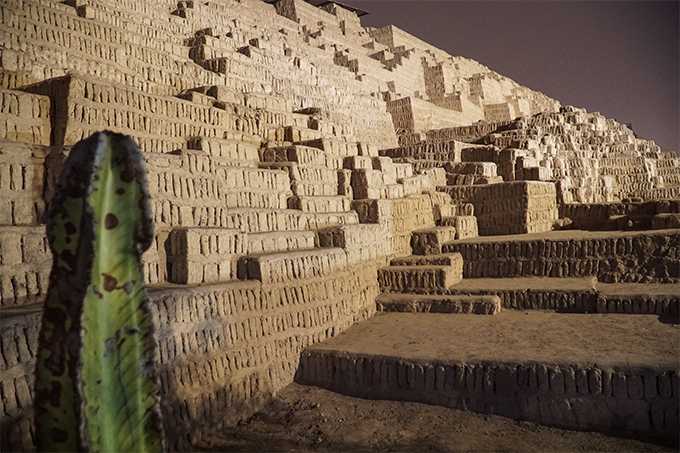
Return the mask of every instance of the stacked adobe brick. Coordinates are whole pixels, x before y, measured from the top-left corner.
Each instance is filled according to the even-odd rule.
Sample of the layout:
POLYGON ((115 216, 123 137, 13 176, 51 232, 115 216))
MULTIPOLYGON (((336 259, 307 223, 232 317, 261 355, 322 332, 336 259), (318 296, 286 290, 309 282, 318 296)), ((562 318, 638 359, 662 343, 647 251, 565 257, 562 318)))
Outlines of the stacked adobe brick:
MULTIPOLYGON (((45 207, 51 198, 59 172, 71 145, 100 129, 130 134, 141 147, 147 163, 157 237, 143 257, 144 276, 149 284, 157 327, 163 410, 171 449, 185 450, 205 430, 248 417, 273 393, 292 381, 302 348, 338 333, 375 312, 375 297, 378 293, 377 268, 406 248, 411 230, 434 225, 433 199, 421 191, 433 188, 426 176, 413 176, 409 165, 392 166, 389 158, 378 158, 377 147, 394 146, 397 139, 383 101, 370 95, 371 85, 334 63, 332 55, 303 26, 277 14, 273 6, 254 1, 211 4, 161 2, 55 2, 38 0, 5 2, 2 6, 3 31, 9 39, 0 47, 2 91, 0 150, 0 293, 2 297, 2 449, 32 450, 32 390, 41 304, 47 288, 51 257, 44 230, 45 207), (370 164, 371 180, 353 177, 352 159, 370 164), (380 205, 375 216, 359 215, 351 203, 380 205), (231 24, 229 30, 205 29, 218 22, 231 24), (286 159, 268 159, 282 151, 286 159)), ((332 23, 338 16, 314 7, 313 11, 332 23)))
MULTIPOLYGON (((534 166, 533 147, 498 151, 491 142, 480 146, 462 142, 472 136, 490 132, 488 125, 474 125, 421 142, 435 112, 452 124, 466 124, 489 115, 508 131, 511 112, 556 111, 556 101, 519 86, 471 60, 448 55, 395 28, 363 30, 356 15, 332 3, 318 9, 300 0, 284 0, 275 6, 255 0, 227 0, 220 2, 105 0, 9 0, 1 5, 4 41, 0 47, 0 243, 2 449, 33 449, 31 391, 41 304, 46 291, 51 258, 44 231, 45 208, 53 194, 57 176, 71 146, 97 130, 108 129, 131 135, 142 149, 147 163, 157 237, 143 257, 144 275, 149 284, 158 338, 163 409, 171 449, 185 450, 204 432, 251 416, 269 396, 294 380, 303 348, 333 336, 375 313, 379 269, 394 257, 411 254, 413 232, 440 228, 438 239, 455 240, 483 235, 548 231, 557 217, 556 188, 552 181, 515 181, 508 175, 540 180, 546 171, 534 166), (450 177, 436 163, 461 161, 473 164, 447 167, 450 177), (414 145, 382 156, 400 142, 414 145), (501 175, 508 185, 497 184, 501 175)), ((651 153, 655 184, 677 182, 677 165, 650 149, 624 150, 605 165, 607 174, 637 197, 663 192, 619 171, 642 158, 629 152, 651 153)), ((457 269, 496 268, 466 257, 457 269)), ((518 257, 523 266, 539 268, 532 256, 518 257)), ((579 120, 577 130, 599 132, 587 124, 579 120)), ((536 149, 550 155, 549 140, 536 149)), ((577 193, 565 184, 560 194, 577 193)))

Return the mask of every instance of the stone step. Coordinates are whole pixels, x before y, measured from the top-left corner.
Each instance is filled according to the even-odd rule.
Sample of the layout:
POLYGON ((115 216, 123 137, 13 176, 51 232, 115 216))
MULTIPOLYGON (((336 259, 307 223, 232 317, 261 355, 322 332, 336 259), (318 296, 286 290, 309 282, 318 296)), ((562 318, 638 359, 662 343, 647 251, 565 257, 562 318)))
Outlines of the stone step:
POLYGON ((287 252, 256 254, 241 258, 238 263, 238 278, 246 280, 259 280, 264 284, 289 282, 298 279, 307 279, 326 276, 338 272, 344 271, 347 267, 347 256, 343 248, 323 248, 287 252))
POLYGON ((195 137, 187 141, 187 148, 194 150, 199 150, 203 151, 214 159, 215 163, 219 165, 231 165, 251 167, 256 167, 259 159, 258 148, 254 144, 241 141, 209 137, 195 137))
POLYGON ((315 385, 347 395, 364 398, 414 401, 575 429, 611 431, 651 435, 657 437, 677 438, 678 426, 679 371, 677 360, 680 350, 675 326, 659 322, 655 317, 634 317, 614 314, 582 315, 508 310, 492 316, 452 316, 448 314, 385 313, 353 326, 341 335, 306 348, 302 355, 296 380, 303 384, 315 385))
MULTIPOLYGON (((350 184, 351 184, 354 199, 373 199, 386 198, 386 187, 384 173, 380 170, 367 169, 363 168, 351 170, 350 184)), ((370 162, 370 158, 366 158, 370 162)))
POLYGON ((304 212, 321 213, 340 212, 349 211, 351 208, 351 202, 349 198, 345 196, 338 195, 336 196, 295 196, 288 198, 288 209, 298 209, 304 212))
POLYGON ((338 170, 342 168, 342 158, 318 148, 312 146, 296 145, 281 146, 262 148, 259 151, 261 162, 271 163, 278 162, 295 162, 302 165, 308 165, 327 168, 329 169, 338 170))
POLYGON ((309 229, 317 229, 334 226, 359 224, 359 217, 356 211, 341 212, 327 212, 303 213, 307 218, 307 224, 309 225, 309 229))
POLYGON ((464 257, 464 278, 555 277, 559 278, 595 276, 602 283, 680 283, 680 263, 674 253, 680 246, 680 229, 631 232, 556 231, 523 235, 469 238, 442 245, 442 252, 459 252, 464 257))
POLYGON ((456 239, 456 228, 452 226, 439 226, 436 227, 418 230, 412 232, 411 241, 411 247, 414 255, 421 255, 442 254, 442 245, 447 242, 450 242, 456 239))
POLYGON ((330 138, 321 138, 312 140, 299 142, 300 145, 315 147, 320 149, 332 155, 343 156, 352 156, 360 154, 360 147, 362 152, 367 146, 353 142, 348 142, 340 139, 330 138))
POLYGON ((481 177, 492 177, 497 176, 497 165, 493 162, 447 162, 443 167, 448 174, 467 175, 473 175, 481 177))
POLYGON ((280 232, 290 231, 313 230, 332 226, 358 224, 359 220, 358 215, 355 211, 318 213, 304 212, 294 209, 269 209, 247 208, 234 208, 227 211, 222 222, 226 228, 236 228, 245 233, 280 232))
POLYGON ((470 203, 474 204, 480 235, 503 235, 548 232, 552 230, 554 221, 558 219, 556 191, 554 183, 530 181, 515 181, 498 184, 480 184, 469 186, 443 186, 436 189, 450 195, 454 203, 470 203))
POLYGON ((454 217, 460 215, 474 215, 474 208, 472 204, 457 204, 448 202, 444 201, 446 202, 434 203, 434 209, 435 219, 441 226, 443 218, 454 217))
POLYGON ((501 306, 500 297, 493 295, 422 295, 390 293, 388 294, 381 294, 376 298, 377 310, 384 312, 436 313, 475 314, 495 314, 501 311, 501 306))
POLYGON ((398 266, 389 266, 378 270, 378 281, 382 291, 389 292, 421 292, 440 291, 445 290, 457 283, 462 279, 462 273, 453 266, 420 265, 414 266, 409 266, 402 265, 398 266))
POLYGON ((329 182, 319 181, 291 181, 291 188, 294 196, 312 197, 323 196, 321 197, 334 196, 338 196, 338 184, 329 182))
POLYGON ((316 231, 283 231, 256 233, 251 233, 246 236, 247 245, 246 254, 281 252, 292 251, 304 249, 313 249, 316 245, 316 231))
POLYGON ((226 208, 253 208, 276 209, 285 209, 289 206, 288 199, 288 194, 284 192, 273 192, 266 190, 245 190, 240 192, 234 191, 227 193, 225 204, 226 208))
POLYGON ((278 193, 290 192, 290 180, 286 172, 279 170, 246 167, 229 165, 230 166, 222 166, 215 169, 216 176, 221 177, 227 189, 252 190, 250 191, 263 190, 278 193))
POLYGON ((324 138, 324 134, 320 131, 306 128, 302 128, 293 126, 286 126, 284 129, 284 140, 290 142, 307 142, 316 140, 324 138))
POLYGON ((447 186, 465 186, 487 184, 496 184, 504 182, 503 177, 501 176, 482 177, 477 175, 446 174, 446 178, 447 186))
POLYGON ((462 270, 463 259, 459 253, 449 253, 448 254, 414 255, 394 258, 389 262, 393 266, 426 266, 430 265, 439 266, 452 266, 462 270))
POLYGON ((552 310, 560 312, 577 313, 596 313, 597 294, 596 289, 597 281, 594 277, 566 278, 528 277, 530 278, 464 278, 457 284, 448 290, 445 294, 466 295, 492 295, 499 296, 503 309, 532 310, 552 310))
POLYGON ((338 170, 331 169, 293 162, 269 162, 260 164, 260 168, 275 169, 287 172, 290 180, 290 185, 293 195, 300 196, 337 196, 339 193, 339 183, 338 170))
POLYGON ((615 284, 597 283, 597 313, 606 313, 645 314, 656 314, 670 318, 676 323, 680 323, 678 319, 680 302, 680 292, 677 284, 651 284, 619 283, 615 284))
POLYGON ((285 170, 289 175, 291 181, 330 182, 335 181, 337 186, 338 172, 339 171, 325 167, 306 164, 300 164, 296 162, 267 162, 259 164, 260 168, 264 168, 285 170))
POLYGON ((465 278, 448 290, 446 294, 471 295, 497 295, 501 300, 501 305, 506 309, 533 310, 552 310, 571 313, 608 313, 653 314, 677 319, 680 297, 677 284, 607 284, 598 282, 594 276, 574 278, 523 277, 515 278, 465 278))
POLYGON ((417 194, 433 190, 434 188, 430 180, 426 176, 422 175, 416 175, 408 177, 398 178, 397 181, 404 186, 404 193, 407 197, 407 195, 417 194))
POLYGON ((456 235, 455 239, 463 239, 477 237, 479 236, 478 226, 476 217, 472 215, 467 216, 461 215, 454 216, 450 216, 442 217, 440 224, 442 226, 448 226, 456 228, 456 235))
POLYGON ((680 213, 660 213, 651 218, 651 229, 663 229, 680 228, 680 213))

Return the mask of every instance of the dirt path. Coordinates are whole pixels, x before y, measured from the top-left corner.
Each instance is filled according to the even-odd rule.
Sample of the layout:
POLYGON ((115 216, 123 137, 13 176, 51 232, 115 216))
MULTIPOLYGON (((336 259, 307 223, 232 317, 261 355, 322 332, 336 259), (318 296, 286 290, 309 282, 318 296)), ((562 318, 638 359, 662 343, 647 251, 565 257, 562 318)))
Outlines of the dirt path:
POLYGON ((534 423, 514 421, 503 417, 484 415, 416 403, 366 400, 344 396, 314 387, 291 384, 283 390, 263 410, 241 425, 205 437, 196 447, 196 451, 210 452, 261 451, 433 451, 478 452, 500 451, 507 452, 644 452, 678 451, 678 445, 656 443, 661 441, 648 441, 613 437, 599 433, 571 431, 545 427, 534 423))

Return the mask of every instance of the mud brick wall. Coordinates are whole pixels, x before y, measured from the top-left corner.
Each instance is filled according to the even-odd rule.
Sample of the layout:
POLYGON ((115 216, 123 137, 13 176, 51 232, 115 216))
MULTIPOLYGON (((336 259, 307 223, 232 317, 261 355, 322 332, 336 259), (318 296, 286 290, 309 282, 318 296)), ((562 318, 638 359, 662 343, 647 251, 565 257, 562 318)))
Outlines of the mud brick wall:
POLYGON ((405 256, 411 254, 411 234, 413 230, 435 227, 434 213, 432 208, 433 202, 429 195, 423 194, 421 195, 414 195, 400 199, 391 200, 387 199, 371 200, 355 200, 352 204, 352 208, 358 212, 360 223, 378 223, 386 229, 384 237, 393 253, 386 257, 390 259, 395 256, 405 256))
POLYGON ((24 91, 49 96, 52 103, 52 145, 72 145, 99 130, 107 129, 132 136, 143 151, 165 153, 184 148, 187 141, 182 137, 196 136, 222 137, 227 126, 233 122, 223 110, 171 97, 159 97, 127 86, 110 83, 97 79, 91 79, 79 76, 70 75, 23 87, 24 91))
POLYGON ((218 228, 175 228, 169 233, 168 278, 169 282, 181 284, 190 284, 213 283, 234 280, 236 276, 236 263, 239 256, 244 254, 246 249, 245 235, 238 230, 218 228))
MULTIPOLYGON (((157 331, 159 370, 164 418, 170 449, 178 451, 190 450, 190 441, 198 438, 204 430, 215 429, 233 424, 252 415, 272 395, 291 382, 297 369, 300 353, 306 346, 336 335, 356 322, 370 317, 375 311, 374 299, 379 293, 376 264, 364 262, 336 272, 331 276, 286 282, 275 285, 263 285, 259 282, 241 282, 181 289, 151 290, 152 310, 157 331)), ((0 368, 2 375, 0 382, 2 409, 2 450, 33 450, 33 442, 31 425, 33 374, 40 318, 38 314, 23 316, 13 316, 3 321, 0 368)))
POLYGON ((23 87, 26 92, 49 95, 54 113, 52 120, 52 144, 71 145, 98 130, 107 129, 132 136, 144 152, 168 153, 186 147, 187 141, 195 137, 226 138, 227 133, 239 132, 258 136, 262 139, 283 140, 284 129, 289 126, 306 126, 308 119, 306 115, 296 115, 287 112, 266 110, 227 103, 217 98, 192 92, 180 97, 155 95, 124 85, 82 76, 70 75, 23 87))
POLYGON ((347 261, 349 265, 353 265, 364 262, 374 262, 383 265, 387 264, 388 258, 393 253, 392 246, 394 240, 390 237, 390 233, 384 225, 376 224, 353 224, 326 228, 318 231, 317 236, 317 242, 320 247, 341 247, 345 252, 347 256, 347 261))
POLYGON ((561 204, 559 208, 560 218, 569 218, 572 222, 572 228, 576 229, 597 230, 639 229, 647 229, 652 227, 652 219, 658 214, 680 213, 680 200, 675 200, 658 201, 582 204, 561 204))
POLYGON ((62 149, 14 142, 0 141, 0 219, 0 299, 2 308, 15 307, 38 302, 45 295, 51 264, 51 257, 47 244, 43 225, 46 208, 45 198, 51 197, 54 186, 54 173, 61 163, 62 149))
POLYGON ((44 147, 12 142, 0 141, 0 189, 3 195, 0 200, 0 225, 32 225, 42 220, 45 212, 45 203, 43 198, 44 182, 44 167, 47 151, 44 147))
POLYGON ((412 98, 408 97, 387 102, 387 111, 391 114, 393 123, 396 130, 411 133, 415 132, 415 122, 412 105, 412 98))
MULTIPOLYGON (((518 289, 487 289, 475 291, 474 294, 491 295, 499 296, 503 308, 525 310, 554 310, 561 313, 615 313, 638 314, 654 314, 666 317, 671 316, 677 318, 680 300, 680 296, 651 294, 628 296, 600 293, 597 289, 583 290, 563 290, 532 288, 530 283, 526 283, 528 288, 518 289)), ((470 289, 460 289, 454 286, 445 293, 452 294, 470 294, 470 289)))
POLYGON ((34 1, 29 2, 12 0, 3 3, 3 29, 7 34, 7 47, 19 55, 18 68, 28 68, 33 77, 42 80, 65 75, 67 69, 81 74, 103 78, 157 94, 168 95, 189 87, 189 79, 203 84, 214 83, 215 78, 195 70, 189 59, 183 56, 182 40, 174 33, 189 32, 180 21, 167 20, 172 3, 143 5, 138 2, 116 2, 115 6, 101 2, 95 5, 83 5, 76 8, 61 3, 34 1))
POLYGON ((423 100, 416 97, 408 97, 392 101, 387 102, 387 110, 392 116, 393 123, 396 130, 403 130, 408 133, 416 133, 444 127, 451 124, 461 125, 473 122, 483 118, 483 114, 479 108, 474 104, 469 104, 469 108, 464 112, 436 106, 435 104, 423 100))
MULTIPOLYGON (((556 290, 552 289, 548 290, 529 288, 531 289, 523 289, 483 290, 476 292, 477 294, 492 295, 496 295, 500 298, 502 307, 508 309, 531 310, 554 310, 561 313, 593 313, 597 311, 597 295, 595 290, 587 291, 577 290, 579 291, 556 290)), ((454 286, 446 292, 452 294, 469 294, 470 290, 459 290, 454 286)))
POLYGON ((459 252, 464 257, 464 278, 492 278, 515 277, 575 277, 596 276, 598 280, 605 283, 626 282, 639 282, 680 283, 680 233, 676 230, 661 230, 657 232, 618 232, 615 237, 607 237, 605 233, 593 233, 577 239, 566 236, 561 239, 528 239, 509 242, 497 241, 462 242, 445 244, 442 248, 445 253, 459 252))
POLYGON ((227 222, 228 208, 283 209, 287 208, 287 198, 291 194, 289 177, 286 171, 224 165, 220 165, 220 158, 209 156, 206 152, 195 150, 184 150, 178 155, 151 153, 145 154, 149 175, 149 189, 154 201, 155 222, 160 225, 198 226, 238 228, 227 222))
POLYGON ((472 142, 504 126, 506 126, 511 123, 507 121, 500 122, 485 122, 477 124, 465 126, 454 127, 432 130, 426 132, 427 141, 431 142, 457 140, 465 142, 472 142))
POLYGON ((597 298, 597 313, 615 313, 638 314, 656 314, 666 317, 673 317, 677 319, 679 312, 680 296, 676 295, 652 295, 646 294, 629 296, 624 296, 612 294, 600 294, 597 298))
POLYGON ((641 190, 634 195, 643 199, 656 199, 667 200, 680 199, 680 185, 669 187, 659 187, 653 188, 649 190, 641 190))
POLYGON ((676 186, 680 185, 680 173, 678 170, 679 165, 673 153, 670 153, 673 155, 668 156, 668 158, 656 161, 656 175, 663 179, 664 184, 671 186, 676 186))
POLYGON ((45 235, 43 226, 25 226, 21 227, 7 226, 0 226, 0 300, 2 300, 2 308, 21 306, 37 302, 46 294, 51 266, 51 257, 45 235))
POLYGON ((413 145, 381 150, 379 151, 380 155, 390 157, 394 159, 403 158, 408 158, 421 160, 438 161, 447 162, 460 161, 460 152, 464 144, 454 140, 449 141, 431 142, 423 142, 413 145))
POLYGON ((555 187, 553 183, 522 181, 517 182, 466 186, 444 186, 437 189, 450 195, 454 203, 473 203, 479 231, 481 236, 532 233, 552 230, 553 224, 558 217, 555 187))
POLYGON ((3 451, 34 451, 32 434, 34 373, 41 314, 30 314, 9 317, 5 315, 0 333, 0 347, 2 355, 0 362, 0 414, 2 418, 0 429, 0 445, 3 451))
POLYGON ((569 363, 549 365, 526 363, 461 363, 441 362, 423 363, 395 358, 354 355, 344 356, 329 352, 311 350, 302 354, 300 370, 296 378, 299 382, 324 387, 347 395, 377 399, 393 399, 426 403, 486 414, 493 414, 571 429, 615 431, 671 438, 678 438, 678 401, 680 397, 678 370, 672 367, 638 368, 627 366, 607 367, 569 363))
POLYGON ((49 113, 50 103, 47 97, 20 92, 0 89, 0 140, 6 140, 17 141, 29 144, 49 145, 51 128, 49 113))
POLYGON ((638 139, 628 127, 613 120, 605 118, 597 112, 591 113, 567 105, 558 112, 543 112, 533 116, 518 118, 506 126, 482 137, 478 142, 492 144, 501 149, 499 165, 499 172, 507 181, 514 172, 507 164, 515 165, 517 179, 537 179, 556 182, 559 188, 559 200, 565 203, 600 203, 640 197, 644 199, 675 198, 678 193, 678 160, 676 156, 661 152, 660 148, 652 141, 638 139))

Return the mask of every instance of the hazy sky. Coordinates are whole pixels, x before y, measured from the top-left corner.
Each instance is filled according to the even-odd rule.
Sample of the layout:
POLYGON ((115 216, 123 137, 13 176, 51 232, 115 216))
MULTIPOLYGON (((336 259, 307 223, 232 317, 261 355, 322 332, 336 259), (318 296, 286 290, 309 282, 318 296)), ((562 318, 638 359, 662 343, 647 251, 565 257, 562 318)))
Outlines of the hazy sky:
POLYGON ((455 56, 471 58, 527 87, 542 92, 566 105, 574 105, 630 125, 639 138, 653 140, 666 151, 680 151, 680 66, 679 1, 551 1, 523 1, 345 0, 346 4, 370 11, 362 20, 362 26, 379 27, 392 24, 455 56))

